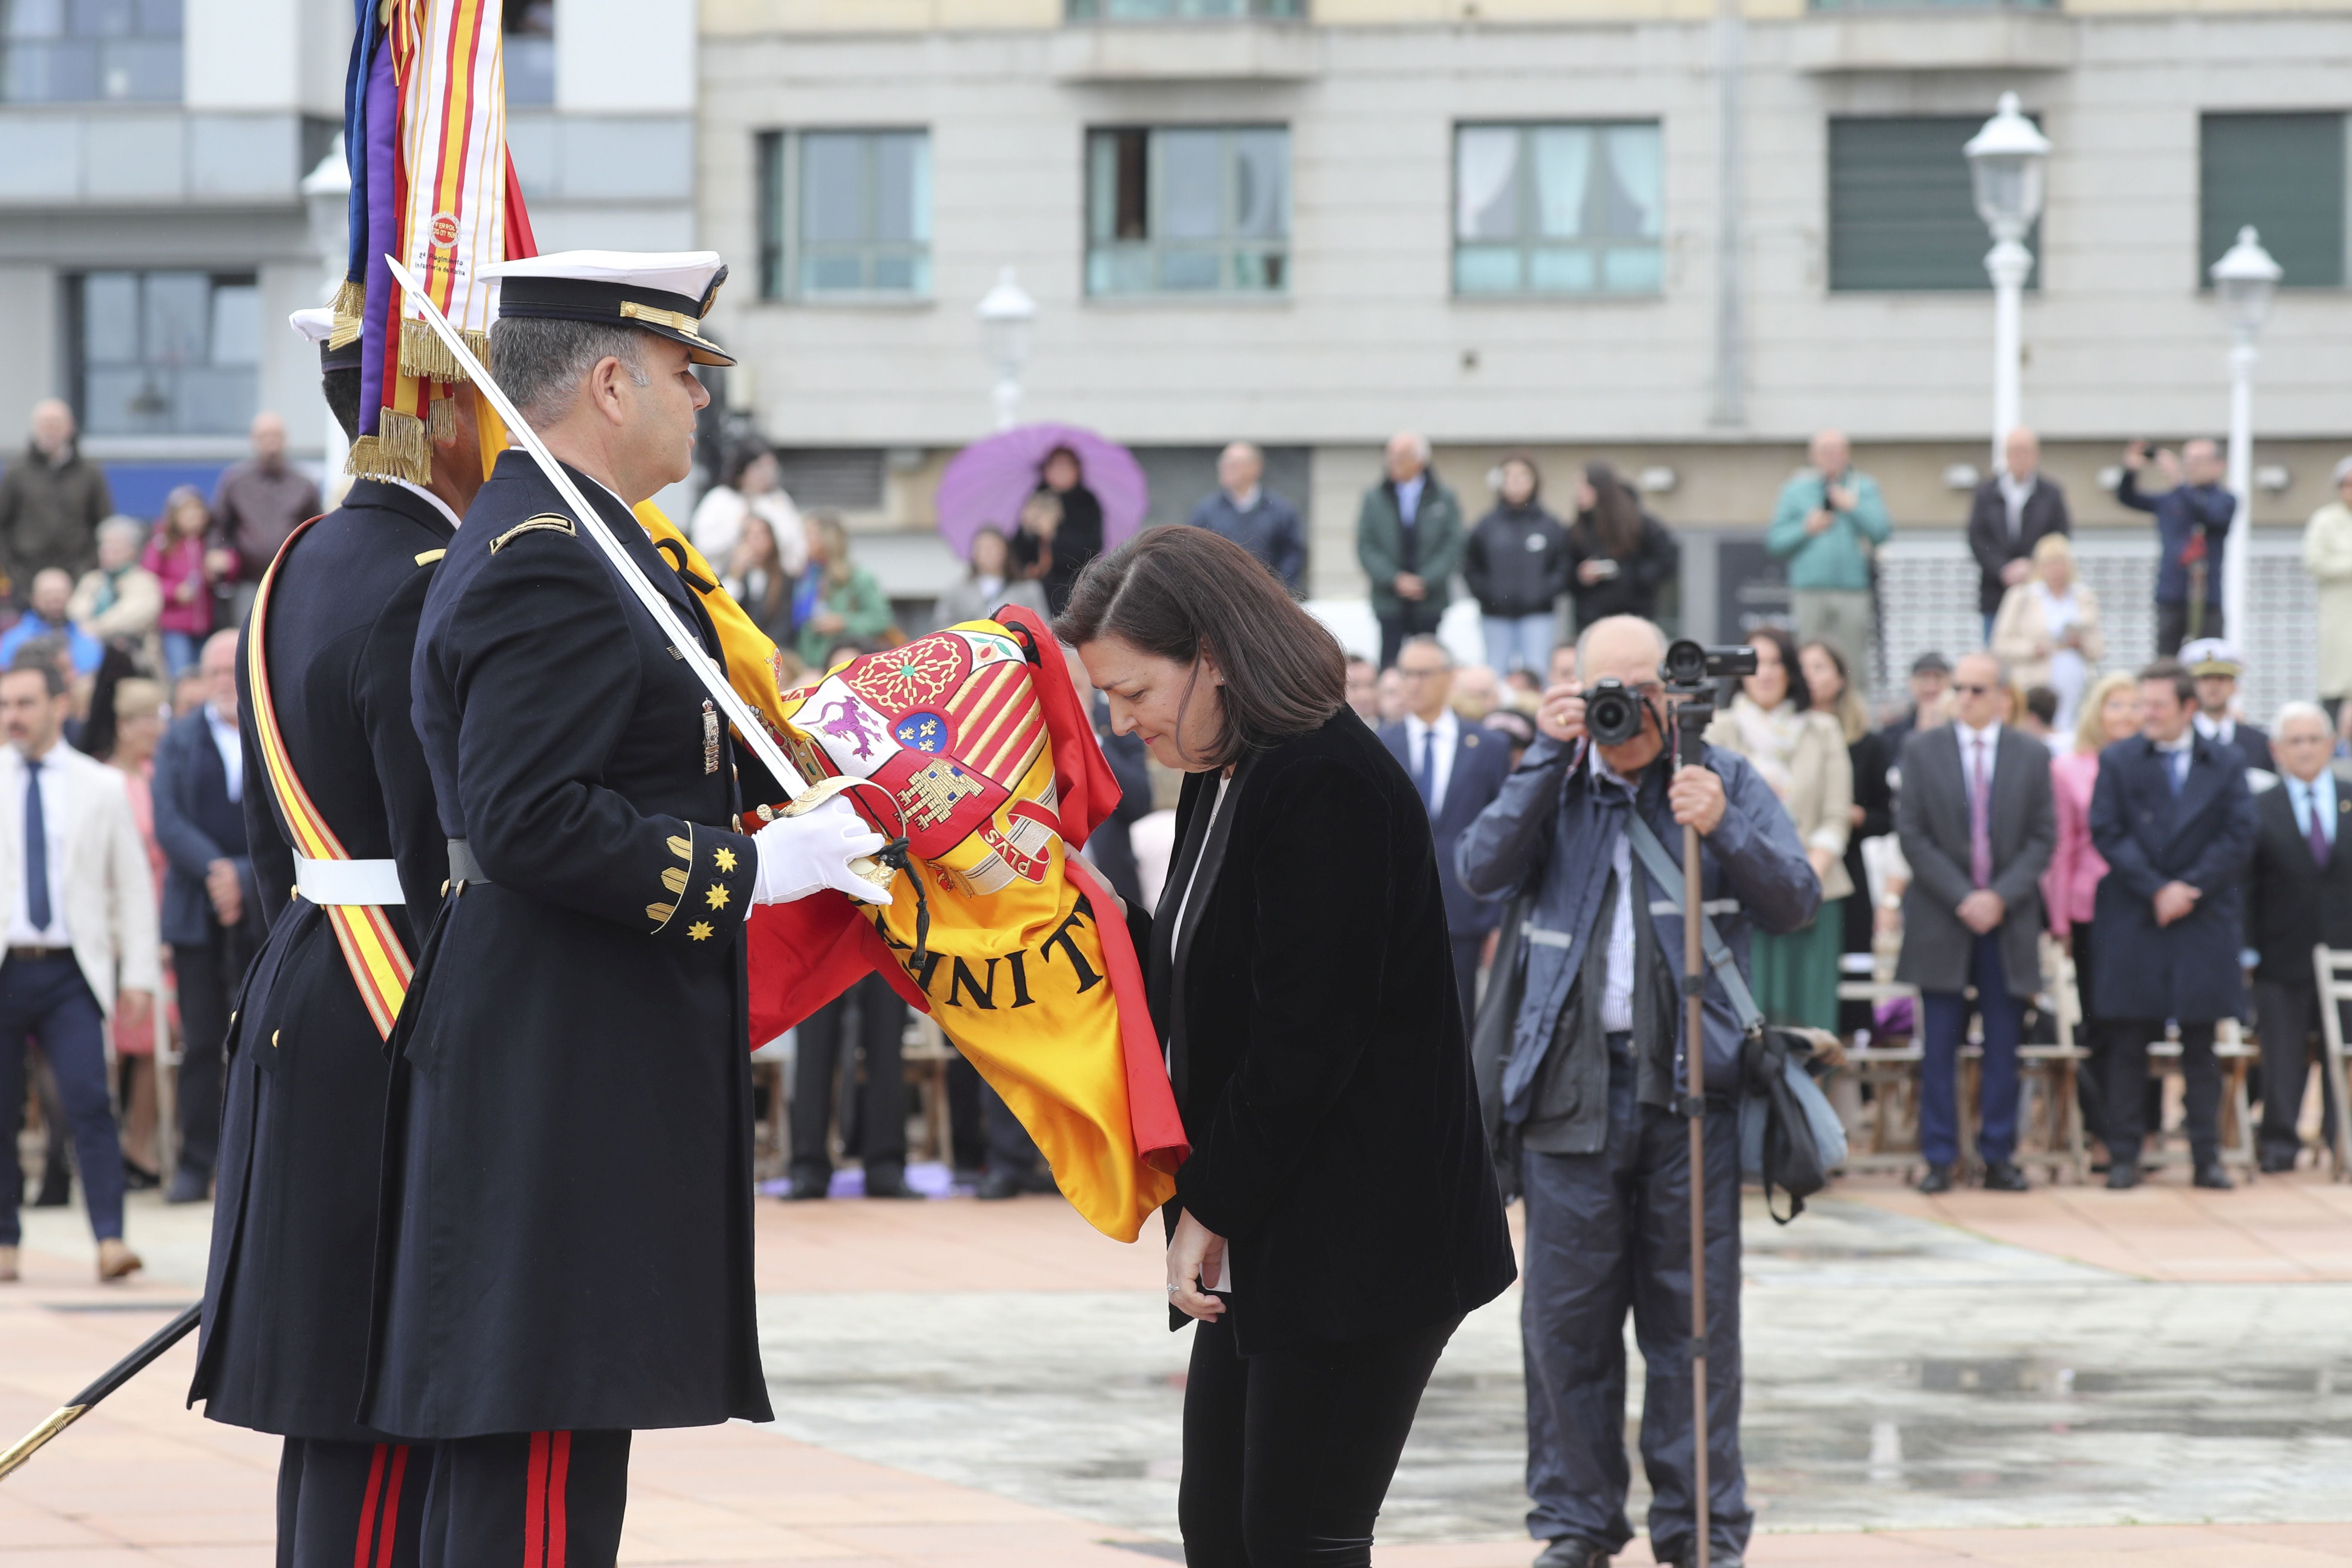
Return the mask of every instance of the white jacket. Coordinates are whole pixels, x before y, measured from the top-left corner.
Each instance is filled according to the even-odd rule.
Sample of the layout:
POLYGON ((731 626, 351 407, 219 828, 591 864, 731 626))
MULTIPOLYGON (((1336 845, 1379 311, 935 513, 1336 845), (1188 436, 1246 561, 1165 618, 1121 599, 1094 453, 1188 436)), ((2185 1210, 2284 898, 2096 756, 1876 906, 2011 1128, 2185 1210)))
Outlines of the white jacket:
MULTIPOLYGON (((152 869, 130 805, 122 773, 59 742, 43 761, 59 771, 45 798, 64 810, 63 921, 85 979, 110 1019, 120 990, 157 991, 160 978, 159 917, 152 869)), ((23 870, 26 773, 21 755, 14 746, 0 745, 0 923, 14 907, 23 870)))

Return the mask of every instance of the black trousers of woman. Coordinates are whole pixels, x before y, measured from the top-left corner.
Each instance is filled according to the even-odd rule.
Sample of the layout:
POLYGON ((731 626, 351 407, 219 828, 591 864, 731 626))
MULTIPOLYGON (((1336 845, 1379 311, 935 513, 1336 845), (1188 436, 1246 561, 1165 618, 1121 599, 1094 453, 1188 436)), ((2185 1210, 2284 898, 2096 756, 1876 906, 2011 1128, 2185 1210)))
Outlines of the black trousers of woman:
MULTIPOLYGON (((900 1052, 907 1005, 879 974, 870 974, 799 1025, 790 1118, 792 1173, 823 1183, 833 1168, 827 1140, 835 1104, 835 1076, 837 1066, 845 1086, 856 1078, 856 1058, 863 1058, 864 1076, 854 1146, 870 1179, 878 1170, 895 1177, 903 1172, 906 1157, 906 1089, 900 1052)), ((845 1088, 839 1099, 845 1106, 853 1100, 845 1088)))
POLYGON ((1231 1329, 1222 1321, 1196 1323, 1186 1394, 1179 1518, 1191 1568, 1369 1568, 1376 1520, 1428 1380, 1459 1316, 1378 1341, 1319 1343, 1240 1356, 1231 1329))

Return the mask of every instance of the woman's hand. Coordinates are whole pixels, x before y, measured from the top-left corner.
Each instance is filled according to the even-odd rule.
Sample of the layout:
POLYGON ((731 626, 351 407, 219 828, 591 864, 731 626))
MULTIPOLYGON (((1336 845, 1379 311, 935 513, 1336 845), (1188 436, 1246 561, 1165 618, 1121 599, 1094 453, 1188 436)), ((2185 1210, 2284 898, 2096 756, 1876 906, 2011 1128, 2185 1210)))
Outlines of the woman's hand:
POLYGON ((842 630, 845 626, 845 618, 836 611, 825 610, 812 617, 808 624, 822 635, 833 635, 842 630))
POLYGON ((1207 1287, 1219 1279, 1226 1240, 1205 1228, 1188 1210, 1181 1215, 1167 1250, 1167 1279, 1171 1303, 1194 1319, 1206 1321, 1219 1319, 1226 1310, 1223 1302, 1208 1292, 1207 1287))

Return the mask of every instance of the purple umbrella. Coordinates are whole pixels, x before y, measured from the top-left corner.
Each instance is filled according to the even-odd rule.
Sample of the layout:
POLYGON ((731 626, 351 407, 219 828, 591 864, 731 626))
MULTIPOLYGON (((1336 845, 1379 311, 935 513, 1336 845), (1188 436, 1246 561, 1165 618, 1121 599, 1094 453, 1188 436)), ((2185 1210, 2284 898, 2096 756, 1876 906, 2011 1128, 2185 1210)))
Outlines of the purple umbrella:
POLYGON ((1090 430, 1061 424, 1041 423, 1018 426, 968 446, 949 462, 941 477, 936 497, 939 531, 958 555, 968 559, 974 537, 982 526, 993 526, 1010 538, 1015 530, 1022 503, 1040 484, 1040 470, 1047 456, 1057 447, 1067 447, 1078 458, 1082 481, 1097 497, 1103 511, 1107 551, 1131 536, 1141 525, 1149 508, 1149 486, 1133 452, 1090 430))

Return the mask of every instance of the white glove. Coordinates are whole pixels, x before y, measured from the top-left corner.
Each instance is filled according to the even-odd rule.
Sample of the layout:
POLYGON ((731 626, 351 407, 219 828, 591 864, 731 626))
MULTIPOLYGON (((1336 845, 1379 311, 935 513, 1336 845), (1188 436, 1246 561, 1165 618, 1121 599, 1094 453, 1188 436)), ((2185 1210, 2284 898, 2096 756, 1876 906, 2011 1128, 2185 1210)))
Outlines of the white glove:
POLYGON ((803 816, 777 818, 753 836, 759 857, 752 902, 758 904, 795 901, 829 886, 869 903, 891 903, 892 890, 850 870, 851 860, 878 855, 889 840, 873 831, 845 797, 836 796, 803 816))

